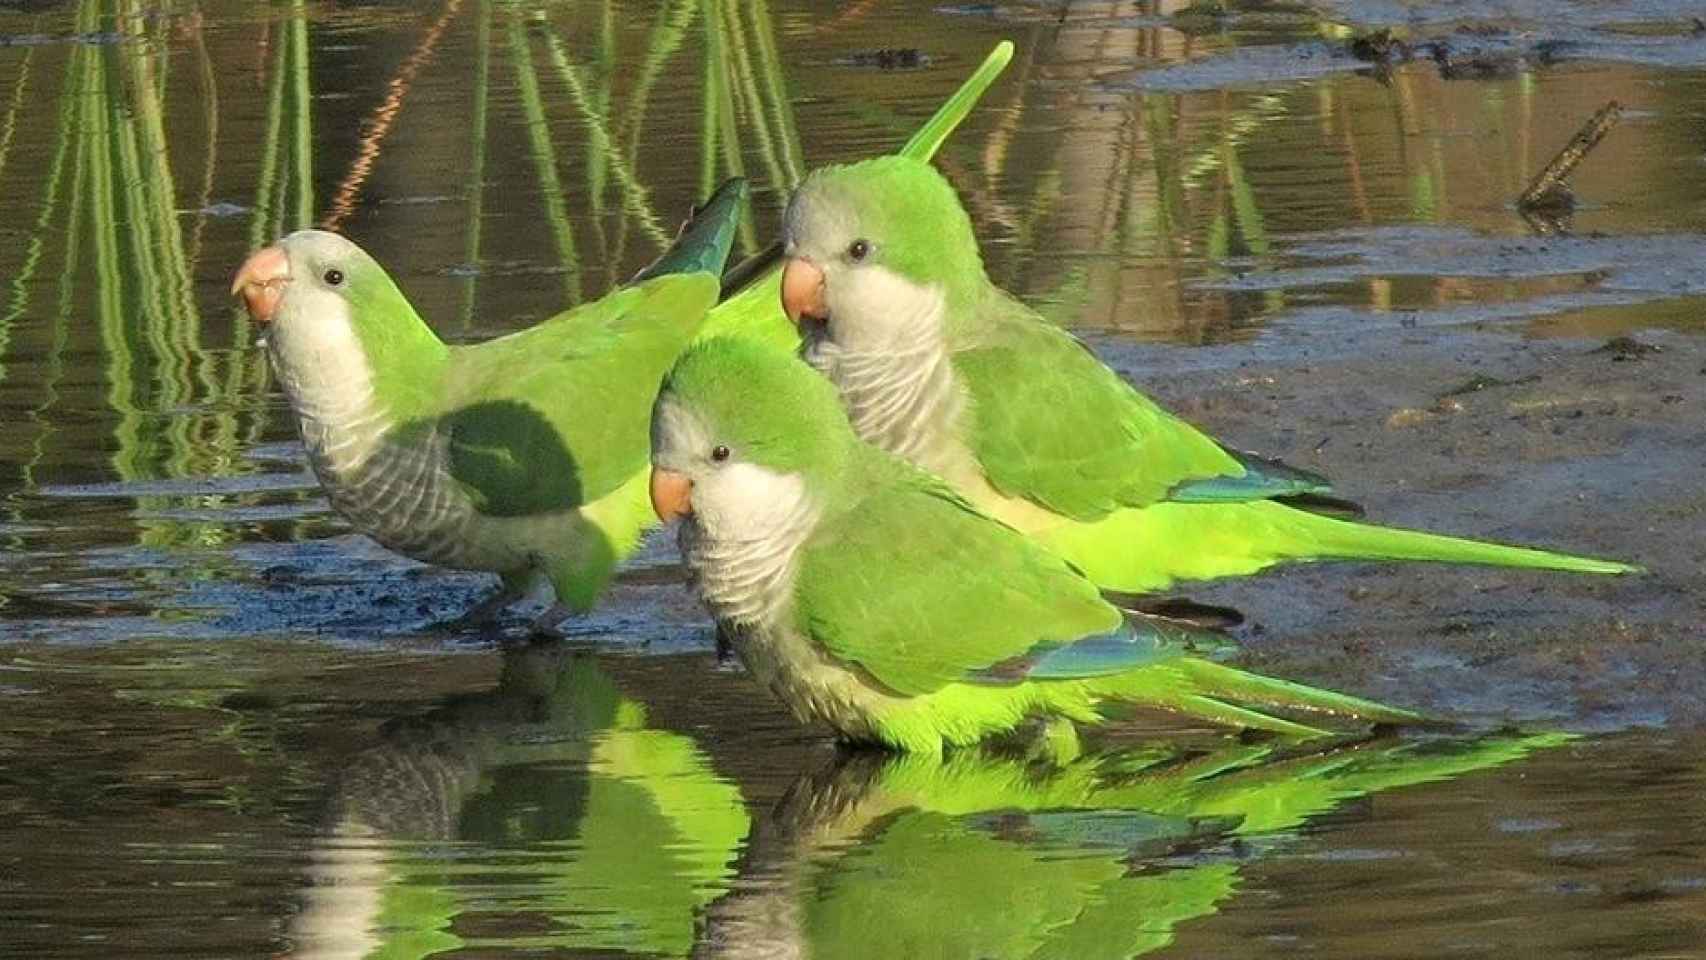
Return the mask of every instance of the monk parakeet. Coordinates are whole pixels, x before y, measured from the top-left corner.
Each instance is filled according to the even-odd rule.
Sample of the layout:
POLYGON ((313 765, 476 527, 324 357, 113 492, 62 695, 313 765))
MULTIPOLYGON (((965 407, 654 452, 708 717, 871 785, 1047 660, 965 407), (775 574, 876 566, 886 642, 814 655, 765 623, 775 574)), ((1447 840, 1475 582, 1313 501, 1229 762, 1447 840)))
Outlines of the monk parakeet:
MULTIPOLYGON (((550 580, 557 603, 538 620, 543 627, 590 608, 652 521, 645 494, 646 428, 655 386, 684 347, 696 337, 729 330, 790 350, 798 341, 776 306, 779 267, 718 305, 719 280, 747 188, 737 180, 708 200, 669 252, 627 287, 515 334, 469 346, 444 345, 379 264, 348 239, 320 231, 301 231, 250 256, 232 284, 265 334, 272 365, 297 416, 310 461, 334 508, 361 532, 414 560, 499 574, 503 588, 464 619, 480 621, 518 599, 538 573, 550 580)), ((900 151, 927 159, 962 120, 1011 58, 1012 45, 1004 42, 900 151)))
POLYGON ((634 549, 649 520, 644 490, 645 434, 650 398, 644 384, 656 381, 697 333, 718 296, 720 274, 747 189, 736 180, 714 197, 656 276, 517 333, 470 346, 447 346, 436 336, 380 265, 350 240, 324 231, 302 230, 250 256, 233 284, 264 333, 272 366, 295 411, 310 462, 335 508, 360 531, 411 559, 500 574, 504 586, 498 604, 517 598, 536 572, 548 577, 565 612, 589 610, 620 560, 634 549))
POLYGON ((688 350, 665 379, 653 413, 651 497, 660 518, 684 517, 682 552, 704 600, 749 670, 802 720, 824 722, 846 739, 929 753, 1012 729, 1030 716, 1095 723, 1116 703, 1146 705, 1224 723, 1307 737, 1321 731, 1239 704, 1349 714, 1380 721, 1414 721, 1408 711, 1242 672, 1193 655, 1198 636, 1189 629, 1162 619, 1128 620, 1070 565, 1013 529, 981 513, 938 478, 857 438, 832 385, 794 357, 740 339, 719 337, 688 350))
POLYGON ((1035 537, 1107 590, 1137 593, 1162 590, 1176 580, 1245 575, 1279 562, 1327 559, 1422 560, 1611 573, 1637 572, 1631 565, 1352 522, 1306 509, 1329 490, 1324 478, 1228 448, 1165 410, 1126 383, 1077 340, 989 282, 968 217, 949 183, 928 162, 883 158, 811 173, 791 199, 784 219, 784 308, 801 327, 803 356, 835 384, 860 436, 943 477, 976 506, 1035 537))

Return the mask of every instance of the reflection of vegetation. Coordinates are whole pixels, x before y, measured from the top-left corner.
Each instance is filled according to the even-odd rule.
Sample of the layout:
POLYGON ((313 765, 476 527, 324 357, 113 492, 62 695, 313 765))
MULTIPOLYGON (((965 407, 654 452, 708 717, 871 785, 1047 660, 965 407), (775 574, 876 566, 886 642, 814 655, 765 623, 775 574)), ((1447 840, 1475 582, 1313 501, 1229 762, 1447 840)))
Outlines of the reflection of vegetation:
MULTIPOLYGON (((581 299, 583 262, 605 266, 604 285, 616 282, 616 268, 632 259, 628 238, 638 232, 656 253, 668 246, 672 216, 660 216, 636 170, 645 139, 645 122, 658 78, 680 53, 696 17, 703 23, 705 73, 700 95, 700 196, 726 176, 747 175, 743 146, 756 150, 770 183, 780 190, 789 189, 803 175, 802 149, 784 84, 773 24, 764 4, 718 0, 675 0, 662 6, 646 36, 646 47, 634 71, 621 71, 608 9, 591 62, 578 61, 564 37, 572 34, 530 3, 510 2, 506 42, 525 116, 529 147, 569 300, 581 299), (555 145, 565 140, 552 132, 547 80, 567 94, 582 136, 579 167, 585 176, 577 195, 589 209, 589 237, 575 237, 559 172, 565 164, 555 145), (616 88, 626 80, 627 97, 616 99, 616 88), (606 209, 610 191, 615 190, 616 206, 606 209), (582 241, 596 245, 592 252, 581 249, 582 241), (612 213, 618 219, 612 228, 605 223, 612 213)), ((750 253, 757 245, 749 212, 742 226, 742 245, 750 253)), ((470 263, 477 259, 478 245, 474 243, 470 263)), ((485 115, 482 98, 475 113, 485 115)))
MULTIPOLYGON (((218 99, 212 64, 196 18, 183 21, 156 14, 137 0, 80 0, 71 12, 78 34, 106 40, 65 45, 63 79, 56 89, 38 78, 30 99, 14 99, 4 128, 43 129, 30 115, 39 104, 54 112, 50 153, 30 230, 0 315, 0 357, 14 326, 42 316, 51 333, 43 361, 33 452, 21 460, 22 481, 29 484, 59 430, 61 382, 68 369, 67 356, 88 328, 98 335, 107 408, 117 417, 107 449, 111 472, 124 481, 229 473, 239 468, 241 448, 255 439, 259 419, 241 423, 235 407, 251 405, 265 380, 261 360, 249 351, 216 351, 206 343, 192 276, 211 192, 218 99), (186 132, 168 129, 173 101, 196 105, 207 158, 194 189, 193 219, 182 212, 183 194, 172 158, 186 132), (171 72, 171 40, 179 29, 192 36, 195 71, 171 72), (44 271, 58 270, 58 302, 37 304, 44 271), (198 411, 212 399, 219 409, 198 411)), ((175 504, 166 496, 139 497, 143 545, 219 543, 231 536, 220 524, 157 519, 154 514, 175 504)), ((293 41, 281 45, 279 77, 294 73, 298 103, 306 103, 306 31, 297 30, 293 41)), ((295 134, 297 156, 304 159, 311 147, 303 108, 295 134)), ((227 498, 212 495, 201 505, 218 508, 227 498)), ((32 49, 27 65, 53 54, 32 49)), ((297 216, 313 202, 305 193, 297 216)))
MULTIPOLYGON (((1018 241, 992 250, 993 272, 1062 323, 1119 329, 1170 340, 1224 339, 1238 328, 1323 297, 1381 310, 1394 305, 1443 306, 1461 302, 1462 290, 1450 277, 1391 275, 1360 278, 1330 290, 1222 290, 1193 282, 1243 271, 1278 252, 1275 237, 1344 227, 1413 222, 1457 222, 1503 234, 1530 229, 1510 207, 1528 177, 1574 129, 1557 118, 1589 115, 1609 95, 1644 84, 1643 72, 1612 69, 1595 82, 1543 83, 1533 60, 1491 58, 1495 69, 1470 81, 1422 57, 1329 77, 1275 83, 1264 55, 1291 51, 1305 58, 1320 41, 1342 50, 1354 31, 1306 16, 1259 38, 1218 29, 1199 33, 1175 16, 1170 25, 1138 26, 1100 19, 1086 9, 1079 29, 1042 36, 1027 53, 1051 82, 1025 86, 974 169, 949 171, 967 196, 982 234, 1007 229, 1018 241), (1191 76, 1200 86, 1180 91, 1152 81, 1151 70, 1191 76), (1134 53, 1139 72, 1108 75, 1134 53), (1067 257, 1032 255, 1065 249, 1067 257)), ((1545 290, 1547 277, 1514 279, 1510 296, 1530 298, 1545 290)), ((1507 25, 1483 24, 1496 36, 1507 25)), ((1144 4, 1162 12, 1177 4, 1144 4)))
MULTIPOLYGON (((467 211, 465 219, 464 264, 473 265, 479 262, 483 234, 488 116, 490 90, 491 0, 480 0, 476 17, 475 50, 475 75, 471 121, 469 179, 465 189, 467 211)), ((459 315, 463 332, 472 326, 477 287, 476 274, 470 276, 463 290, 462 306, 459 315)))
POLYGON ((309 44, 304 0, 294 0, 290 17, 283 22, 269 69, 266 125, 253 211, 249 225, 249 246, 258 247, 282 233, 312 225, 314 218, 314 201, 311 87, 309 73, 309 44), (289 151, 280 142, 289 137, 289 151))
MULTIPOLYGON (((244 383, 258 383, 255 359, 232 354, 223 378, 220 361, 204 348, 200 316, 196 308, 166 121, 171 84, 163 35, 169 22, 146 17, 138 0, 83 0, 76 8, 76 28, 87 35, 111 34, 114 43, 73 45, 60 92, 57 144, 24 266, 17 276, 7 317, 20 318, 30 307, 31 281, 45 259, 45 240, 56 226, 66 236, 59 265, 65 294, 55 310, 56 345, 66 345, 85 305, 70 295, 78 283, 92 279, 92 296, 86 297, 105 357, 107 404, 118 415, 110 457, 113 471, 125 481, 226 471, 238 456, 240 431, 231 412, 195 419, 184 412, 232 376, 244 383)), ((162 523, 144 522, 144 544, 204 543, 224 536, 216 525, 162 523)), ((47 402, 37 409, 46 433, 55 392, 50 381, 47 402)), ((167 505, 161 498, 140 498, 144 514, 167 505)), ((206 83, 206 71, 190 76, 191 82, 206 83)), ((57 351, 50 361, 57 367, 63 362, 57 351)))
POLYGON ((756 878, 710 909, 710 941, 730 945, 735 956, 760 944, 777 956, 932 956, 1125 958, 1167 946, 1178 923, 1212 913, 1236 890, 1241 861, 1283 842, 1308 819, 1356 797, 1496 766, 1569 739, 1558 734, 1458 742, 1373 741, 1317 752, 1280 756, 1268 745, 1227 745, 1201 753, 1165 743, 1089 754, 1063 767, 1045 769, 973 750, 938 756, 846 755, 826 771, 799 781, 773 820, 758 823, 742 873, 756 878))

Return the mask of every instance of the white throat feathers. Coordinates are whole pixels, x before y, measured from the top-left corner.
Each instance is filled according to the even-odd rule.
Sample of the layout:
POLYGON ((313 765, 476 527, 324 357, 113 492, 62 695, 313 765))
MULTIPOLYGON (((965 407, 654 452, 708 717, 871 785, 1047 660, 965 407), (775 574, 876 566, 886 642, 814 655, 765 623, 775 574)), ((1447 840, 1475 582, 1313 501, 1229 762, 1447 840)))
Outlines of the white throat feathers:
POLYGON ((939 474, 956 473, 966 459, 957 432, 968 403, 954 376, 943 329, 946 311, 944 291, 938 286, 921 286, 879 266, 846 271, 831 288, 829 323, 809 326, 803 333, 801 356, 836 386, 856 433, 867 442, 939 474))

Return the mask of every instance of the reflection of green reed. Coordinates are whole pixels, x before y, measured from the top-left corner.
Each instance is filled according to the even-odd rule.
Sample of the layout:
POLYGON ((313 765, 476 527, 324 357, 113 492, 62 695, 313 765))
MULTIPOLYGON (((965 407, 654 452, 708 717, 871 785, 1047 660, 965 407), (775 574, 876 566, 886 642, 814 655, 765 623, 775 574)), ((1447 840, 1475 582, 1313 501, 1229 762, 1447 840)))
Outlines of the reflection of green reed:
MULTIPOLYGON (((99 336, 104 358, 107 404, 117 417, 109 461, 121 481, 231 473, 238 467, 240 448, 253 440, 258 423, 241 426, 233 407, 263 384, 258 356, 209 350, 194 299, 191 269, 206 213, 195 215, 192 241, 187 241, 171 157, 167 104, 175 80, 169 73, 164 18, 149 17, 140 0, 80 0, 74 11, 77 32, 114 36, 112 43, 69 45, 62 87, 50 97, 25 97, 23 73, 0 132, 0 164, 5 163, 10 131, 33 102, 52 101, 58 114, 39 209, 0 319, 0 356, 13 325, 30 312, 37 277, 52 259, 55 227, 65 238, 56 263, 61 276, 58 303, 46 313, 53 330, 36 418, 41 425, 22 479, 29 484, 54 432, 52 413, 74 326, 86 322, 99 336), (217 412, 195 410, 212 402, 217 412)), ((140 542, 150 546, 224 540, 230 535, 218 525, 145 519, 140 542)), ((211 61, 198 35, 196 70, 187 74, 210 142, 218 123, 211 61)), ((298 31, 296 50, 299 100, 306 101, 306 32, 298 31)), ((204 211, 213 186, 211 145, 195 205, 204 211)), ((172 504, 166 498, 142 497, 138 503, 144 516, 172 504)), ((308 156, 306 117, 297 123, 298 157, 308 156)))
MULTIPOLYGON (((596 53, 590 62, 579 61, 546 8, 520 2, 509 3, 508 49, 516 74, 531 154, 570 300, 581 298, 583 261, 603 262, 610 275, 627 260, 630 232, 637 231, 657 251, 668 245, 673 217, 659 215, 637 170, 649 102, 659 76, 679 55, 696 16, 704 26, 705 81, 703 85, 699 149, 702 195, 721 177, 745 174, 743 144, 752 144, 771 182, 784 189, 797 182, 804 171, 799 139, 784 86, 777 43, 767 4, 736 3, 731 0, 673 0, 662 5, 647 33, 644 52, 636 58, 621 56, 607 8, 596 36, 596 53), (577 238, 565 200, 557 144, 566 139, 553 134, 546 92, 534 51, 541 49, 550 77, 567 95, 580 129, 577 139, 583 148, 584 200, 590 216, 586 235, 577 238), (621 97, 614 63, 638 62, 621 97), (614 190, 616 229, 606 230, 606 204, 614 190), (592 242, 596 258, 581 247, 592 242)), ((757 245, 749 213, 742 230, 742 245, 750 251, 757 245)))
POLYGON ((269 76, 266 124, 253 216, 250 222, 249 243, 256 248, 286 231, 312 226, 314 218, 313 157, 307 16, 305 0, 291 0, 291 15, 279 30, 269 76), (281 143, 288 123, 290 142, 287 156, 281 143), (295 191, 293 209, 287 205, 292 187, 295 191))
MULTIPOLYGON (((479 262, 482 239, 482 223, 484 204, 484 187, 488 118, 491 29, 491 0, 479 0, 476 24, 476 64, 470 142, 470 182, 466 185, 467 208, 463 262, 470 268, 479 262)), ((464 331, 471 327, 477 290, 477 270, 469 269, 460 312, 461 324, 464 331)))
MULTIPOLYGON (((4 380, 7 371, 3 361, 8 356, 13 327, 29 308, 31 287, 44 258, 49 225, 54 221, 61 200, 66 159, 68 155, 72 120, 72 102, 68 97, 59 104, 54 153, 48 167, 41 204, 24 251, 24 259, 13 274, 10 292, 0 316, 0 380, 4 380)), ((53 346, 46 359, 47 372, 43 380, 42 400, 30 411, 35 427, 30 456, 21 459, 21 482, 32 484, 35 465, 43 458, 52 428, 44 415, 57 399, 57 389, 65 370, 64 355, 68 340, 71 280, 77 243, 75 218, 67 235, 65 262, 60 284, 61 304, 53 326, 53 346)), ((19 111, 25 102, 24 93, 29 83, 30 67, 35 51, 27 51, 21 65, 6 126, 6 150, 0 151, 0 172, 3 172, 19 111)), ((14 521, 20 520, 15 507, 9 505, 8 512, 14 521)), ((7 538, 16 547, 14 538, 7 538)))
POLYGON ((546 214, 564 271, 565 293, 570 302, 579 301, 581 292, 579 261, 574 235, 569 223, 566 203, 558 175, 558 163, 545 114, 544 105, 523 23, 519 17, 511 19, 508 35, 511 54, 514 61, 518 87, 525 113, 529 140, 546 214))
POLYGON ((18 118, 23 105, 26 91, 29 87, 30 67, 35 52, 34 48, 26 51, 21 61, 18 74, 14 81, 13 93, 7 105, 5 119, 0 125, 0 182, 2 182, 11 146, 15 136, 18 118))
MULTIPOLYGON (((1238 94, 1135 92, 1126 99, 1117 131, 1109 138, 1108 173, 1090 196, 1097 205, 1087 248, 1116 257, 1068 268, 1041 299, 1044 314, 1061 323, 1077 323, 1092 295, 1093 273, 1118 284, 1120 272, 1145 260, 1172 280, 1157 278, 1149 285, 1177 291, 1184 276, 1198 269, 1214 276, 1228 257, 1268 254, 1273 248, 1257 193, 1244 170, 1245 154, 1261 151, 1260 134, 1277 122, 1287 119, 1293 108, 1289 93, 1238 94), (1203 111, 1188 109, 1201 101, 1215 102, 1203 124, 1203 111)), ((974 213, 1006 222, 1019 237, 1018 249, 1033 250, 1049 228, 1046 219, 1061 206, 1061 184, 1086 146, 1069 138, 1056 162, 1038 164, 1034 153, 1009 152, 998 131, 983 176, 991 183, 1010 177, 1031 179, 1036 185, 1020 206, 974 213), (1009 172, 1007 160, 1017 158, 1030 166, 1009 172)), ((1150 333, 1185 334, 1184 305, 1161 298, 1149 298, 1144 308, 1125 308, 1150 333)), ((1259 293, 1266 310, 1277 311, 1285 307, 1285 290, 1259 293)), ((1082 211, 1087 201, 1081 197, 1066 206, 1082 211)), ((1021 97, 1016 116, 1028 107, 1021 97)))

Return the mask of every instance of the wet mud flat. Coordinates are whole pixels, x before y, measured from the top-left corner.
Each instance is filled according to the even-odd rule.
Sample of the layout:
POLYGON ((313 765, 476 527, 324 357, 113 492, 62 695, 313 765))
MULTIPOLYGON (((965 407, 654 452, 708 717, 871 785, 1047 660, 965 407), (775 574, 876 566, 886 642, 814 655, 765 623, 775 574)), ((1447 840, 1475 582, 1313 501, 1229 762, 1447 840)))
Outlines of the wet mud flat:
POLYGON ((1706 342, 1686 332, 1655 330, 1610 337, 1540 337, 1511 326, 1420 333, 1395 326, 1352 335, 1278 331, 1248 343, 1205 348, 1191 353, 1100 345, 1121 371, 1182 415, 1228 441, 1328 475, 1339 494, 1363 504, 1371 521, 1627 560, 1647 566, 1646 575, 1609 577, 1425 564, 1288 565, 1248 580, 1190 586, 1190 597, 1244 610, 1245 664, 1259 670, 1342 688, 1474 722, 1554 723, 1585 731, 1654 725, 1695 727, 1706 721, 1706 569, 1706 483, 1706 342))

